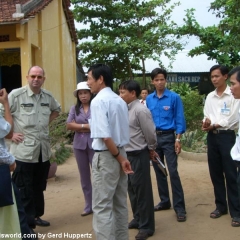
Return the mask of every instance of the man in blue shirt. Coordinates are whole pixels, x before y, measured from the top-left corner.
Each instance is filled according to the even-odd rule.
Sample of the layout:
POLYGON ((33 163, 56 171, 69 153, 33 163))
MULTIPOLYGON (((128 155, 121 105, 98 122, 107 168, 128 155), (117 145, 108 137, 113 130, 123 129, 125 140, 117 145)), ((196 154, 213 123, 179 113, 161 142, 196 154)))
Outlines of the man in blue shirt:
MULTIPOLYGON (((186 124, 184 116, 183 104, 179 95, 165 88, 167 76, 166 70, 157 67, 151 73, 151 77, 152 83, 155 87, 155 91, 147 97, 147 106, 150 110, 156 127, 157 141, 158 143, 156 151, 161 157, 163 162, 163 155, 165 155, 171 182, 173 201, 173 207, 177 215, 177 221, 182 222, 186 221, 186 215, 184 195, 180 179, 177 168, 177 161, 178 155, 181 151, 181 146, 180 141, 181 135, 186 131, 186 124)), ((155 211, 165 210, 170 209, 171 205, 167 180, 167 177, 162 172, 158 166, 157 163, 153 162, 153 166, 156 174, 159 195, 161 202, 154 207, 155 211)))

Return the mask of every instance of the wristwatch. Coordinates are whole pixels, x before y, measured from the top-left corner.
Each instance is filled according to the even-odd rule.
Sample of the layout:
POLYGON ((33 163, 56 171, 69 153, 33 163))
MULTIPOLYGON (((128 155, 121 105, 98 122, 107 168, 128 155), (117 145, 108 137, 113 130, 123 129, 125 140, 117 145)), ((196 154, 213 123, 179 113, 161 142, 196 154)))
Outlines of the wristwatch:
POLYGON ((175 141, 180 142, 182 141, 178 138, 176 138, 175 141))

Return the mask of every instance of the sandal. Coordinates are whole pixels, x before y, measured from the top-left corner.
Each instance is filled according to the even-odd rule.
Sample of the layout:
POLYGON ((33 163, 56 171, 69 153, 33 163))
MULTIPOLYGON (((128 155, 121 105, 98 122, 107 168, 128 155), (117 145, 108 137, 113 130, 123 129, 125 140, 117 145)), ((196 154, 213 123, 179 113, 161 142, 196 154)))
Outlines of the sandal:
POLYGON ((223 215, 227 214, 227 210, 226 212, 221 212, 221 211, 217 209, 215 210, 214 211, 210 213, 210 217, 214 219, 221 217, 223 215))
POLYGON ((180 222, 185 222, 186 220, 186 213, 182 212, 178 212, 176 213, 177 215, 177 221, 180 222))
POLYGON ((232 220, 231 226, 234 227, 239 227, 240 225, 240 217, 234 217, 232 220))

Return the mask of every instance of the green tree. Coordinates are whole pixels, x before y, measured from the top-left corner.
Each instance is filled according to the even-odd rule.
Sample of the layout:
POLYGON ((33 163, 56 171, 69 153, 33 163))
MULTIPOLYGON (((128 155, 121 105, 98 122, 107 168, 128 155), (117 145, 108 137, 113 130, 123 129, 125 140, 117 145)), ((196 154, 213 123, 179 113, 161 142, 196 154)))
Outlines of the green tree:
POLYGON ((184 114, 186 119, 187 129, 191 131, 195 130, 200 128, 202 119, 203 119, 203 96, 199 94, 198 90, 196 89, 192 89, 190 85, 188 83, 184 83, 179 85, 175 84, 169 89, 179 94, 182 100, 184 107, 184 114))
POLYGON ((165 54, 172 60, 176 52, 182 48, 182 44, 174 38, 178 26, 170 20, 172 11, 179 3, 170 4, 171 0, 111 0, 95 0, 93 1, 71 0, 74 7, 73 11, 76 21, 86 25, 86 28, 78 30, 78 36, 79 40, 84 40, 79 45, 81 61, 86 67, 94 62, 101 62, 110 65, 115 71, 114 75, 119 79, 123 79, 128 78, 133 79, 133 71, 142 71, 143 75, 143 86, 146 86, 145 65, 145 60, 149 58, 161 62, 160 55, 165 54))
POLYGON ((195 18, 194 13, 194 9, 187 10, 185 21, 185 25, 181 28, 179 28, 180 35, 184 35, 197 36, 200 41, 200 46, 193 49, 189 52, 190 56, 205 54, 209 56, 209 59, 215 59, 219 64, 224 64, 230 67, 237 65, 240 61, 240 40, 239 42, 240 33, 239 29, 240 23, 240 4, 239 0, 216 0, 210 5, 209 11, 211 11, 220 19, 219 24, 207 27, 203 27, 199 25, 195 18))

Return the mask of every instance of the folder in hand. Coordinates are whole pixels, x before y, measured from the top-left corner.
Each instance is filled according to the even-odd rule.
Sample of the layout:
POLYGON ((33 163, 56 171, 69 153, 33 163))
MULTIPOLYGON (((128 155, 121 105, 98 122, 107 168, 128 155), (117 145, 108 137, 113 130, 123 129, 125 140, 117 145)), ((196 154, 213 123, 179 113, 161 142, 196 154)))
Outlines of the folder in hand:
POLYGON ((158 166, 165 176, 168 176, 165 165, 161 162, 160 158, 156 157, 155 158, 158 162, 158 166))

